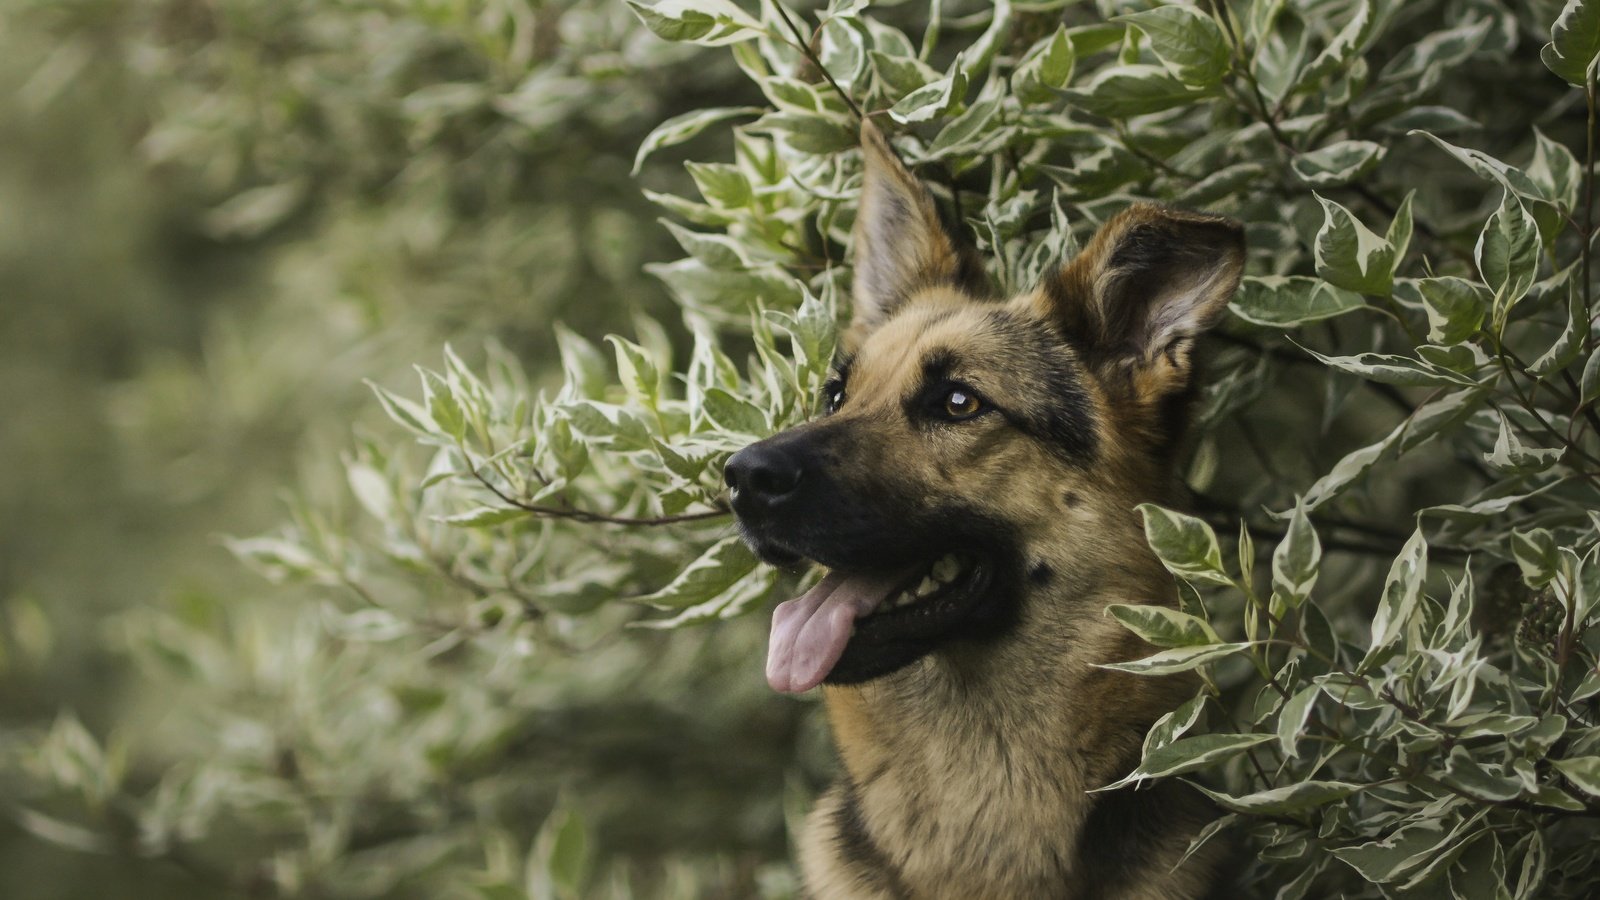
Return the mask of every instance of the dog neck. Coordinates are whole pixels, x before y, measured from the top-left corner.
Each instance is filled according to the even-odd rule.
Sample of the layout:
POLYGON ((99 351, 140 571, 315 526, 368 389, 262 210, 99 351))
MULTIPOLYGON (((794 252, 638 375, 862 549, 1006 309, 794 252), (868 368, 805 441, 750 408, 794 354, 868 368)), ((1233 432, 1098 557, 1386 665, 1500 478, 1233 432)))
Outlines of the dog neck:
POLYGON ((846 775, 836 816, 879 856, 905 894, 918 897, 973 896, 1061 896, 1063 885, 1086 884, 1106 849, 1090 845, 1108 810, 1120 824, 1130 813, 1126 799, 1087 793, 1117 779, 1136 763, 1147 727, 1193 692, 1193 684, 1180 679, 1138 678, 1096 666, 1146 655, 1151 649, 1102 612, 1107 604, 1148 602, 1172 593, 1166 574, 1141 568, 1097 567, 1094 579, 1067 570, 1023 598, 1016 628, 980 646, 953 645, 887 677, 858 686, 825 688, 825 702, 846 775))

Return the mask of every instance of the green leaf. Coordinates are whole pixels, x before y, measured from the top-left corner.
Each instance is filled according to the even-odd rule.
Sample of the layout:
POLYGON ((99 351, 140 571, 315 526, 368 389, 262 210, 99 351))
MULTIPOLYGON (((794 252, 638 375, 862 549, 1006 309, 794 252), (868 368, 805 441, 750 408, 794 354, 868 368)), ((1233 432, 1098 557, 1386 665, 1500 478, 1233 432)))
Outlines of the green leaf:
POLYGON ((1582 87, 1586 85, 1589 73, 1600 53, 1600 0, 1569 0, 1551 28, 1552 41, 1542 48, 1540 56, 1546 67, 1572 85, 1582 87))
POLYGON ((1456 146, 1424 131, 1411 132, 1425 137, 1463 163, 1481 177, 1497 184, 1519 197, 1525 210, 1537 224, 1541 242, 1549 248, 1564 224, 1562 213, 1548 196, 1546 191, 1527 174, 1478 150, 1456 146))
POLYGON ((558 322, 554 328, 564 381, 560 394, 562 401, 582 399, 601 400, 611 382, 610 372, 604 356, 594 344, 558 322))
POLYGON ((1216 765, 1272 739, 1270 735, 1256 734, 1207 734, 1181 739, 1148 753, 1141 763, 1127 777, 1098 790, 1111 790, 1153 778, 1174 776, 1216 765))
POLYGON ((661 379, 657 365, 643 346, 616 335, 607 335, 606 340, 613 345, 619 377, 630 398, 635 402, 653 410, 658 404, 661 379))
MULTIPOLYGON (((1451 786, 1465 791, 1474 797, 1493 802, 1509 800, 1522 795, 1526 791, 1519 779, 1487 768, 1462 746, 1456 746, 1451 750, 1446 763, 1444 781, 1451 786)), ((1503 769, 1498 764, 1494 769, 1503 769)))
POLYGON ((1499 417, 1499 428, 1496 442, 1492 450, 1484 454, 1485 461, 1502 472, 1517 474, 1542 471, 1554 464, 1564 455, 1566 447, 1540 448, 1526 446, 1515 433, 1508 419, 1502 413, 1499 417))
POLYGON ((1269 176, 1269 168, 1261 162, 1250 160, 1221 168, 1204 175, 1201 179, 1183 190, 1174 200, 1179 206, 1203 207, 1240 193, 1251 191, 1264 178, 1269 176))
POLYGON ((889 91, 892 99, 898 100, 941 78, 941 74, 914 57, 893 55, 874 49, 868 53, 874 70, 889 91))
POLYGON ((700 163, 688 161, 685 166, 703 197, 714 207, 724 209, 743 209, 749 205, 754 196, 752 186, 748 178, 736 165, 717 163, 700 163))
POLYGON ((1371 46, 1387 22, 1388 15, 1399 4, 1394 1, 1362 0, 1349 21, 1302 73, 1297 86, 1303 89, 1314 87, 1329 75, 1350 70, 1353 62, 1371 46))
POLYGON ((1331 850, 1334 856, 1349 865, 1369 881, 1375 883, 1388 883, 1403 877, 1412 870, 1434 859, 1440 850, 1453 836, 1453 832, 1446 830, 1444 821, 1431 819, 1414 823, 1398 830, 1387 838, 1349 847, 1331 850))
POLYGON ((1294 157, 1290 166, 1304 183, 1317 187, 1333 187, 1359 180, 1370 172, 1382 161, 1386 151, 1383 146, 1369 141, 1345 140, 1294 157))
POLYGON ((1231 68, 1231 57, 1228 45, 1220 29, 1212 19, 1192 7, 1172 5, 1159 7, 1114 19, 1134 25, 1147 36, 1151 49, 1170 73, 1186 85, 1205 88, 1217 85, 1231 68))
POLYGON ((335 613, 325 617, 329 631, 341 639, 356 642, 379 643, 392 641, 414 633, 414 624, 386 609, 364 608, 345 614, 335 613))
POLYGON ((1387 240, 1375 234, 1341 205, 1316 195, 1324 211, 1324 222, 1315 239, 1314 254, 1317 275, 1336 286, 1360 293, 1387 297, 1391 289, 1393 272, 1399 260, 1395 247, 1387 240))
POLYGON ((703 46, 719 46, 756 38, 762 33, 762 25, 729 0, 663 0, 650 4, 635 0, 627 0, 628 5, 639 19, 657 36, 668 41, 693 43, 703 46))
POLYGON ((1553 764, 1571 783, 1589 795, 1600 797, 1600 757, 1588 756, 1576 758, 1557 760, 1553 764))
POLYGON ((1232 580, 1223 569, 1218 543, 1211 527, 1202 520, 1146 502, 1137 507, 1143 518, 1147 542, 1166 568, 1177 577, 1231 586, 1232 580))
POLYGON ((458 440, 464 437, 467 427, 467 420, 465 412, 449 384, 443 379, 431 372, 422 369, 422 375, 426 388, 431 380, 433 387, 428 400, 430 417, 444 433, 458 440))
POLYGON ((327 572, 327 567, 304 547, 292 541, 273 537, 257 537, 244 539, 225 539, 225 545, 232 554, 258 571, 270 580, 278 582, 293 578, 314 577, 327 572))
POLYGON ((1364 789, 1363 785, 1343 782, 1311 780, 1264 790, 1241 796, 1234 796, 1210 790, 1202 786, 1196 786, 1225 809, 1241 814, 1264 816, 1283 816, 1326 805, 1345 798, 1364 789))
POLYGON ((1240 642, 1178 647, 1162 651, 1151 656, 1119 663, 1100 664, 1096 667, 1132 674, 1157 676, 1174 674, 1193 670, 1222 658, 1249 650, 1251 644, 1240 642))
POLYGON ((768 114, 745 128, 753 132, 773 134, 794 150, 807 155, 824 155, 852 149, 858 145, 854 129, 839 116, 821 113, 778 112, 768 114))
POLYGON ((835 17, 828 17, 821 26, 819 56, 826 71, 848 90, 864 74, 867 63, 864 30, 855 22, 835 17))
POLYGON ((1303 733, 1316 699, 1322 690, 1320 685, 1314 684, 1303 688, 1286 700, 1280 710, 1276 732, 1284 756, 1291 759, 1299 757, 1298 743, 1303 733))
POLYGON ((1504 193, 1502 203, 1486 224, 1475 247, 1475 258, 1485 282, 1494 293, 1493 310, 1496 331, 1503 330, 1512 306, 1526 295, 1537 277, 1540 246, 1540 236, 1537 224, 1514 192, 1508 189, 1504 193))
POLYGON ((1247 276, 1242 281, 1238 292, 1229 307, 1232 312, 1247 321, 1268 327, 1287 328, 1335 317, 1354 310, 1365 308, 1366 302, 1359 293, 1337 287, 1320 279, 1304 276, 1247 276))
POLYGON ((1339 494, 1384 457, 1419 446, 1439 433, 1460 424, 1482 405, 1483 395, 1479 389, 1466 389, 1424 404, 1414 414, 1377 442, 1349 453, 1306 491, 1304 501, 1307 511, 1314 510, 1339 494))
POLYGON ((1154 750, 1167 745, 1187 733, 1198 721, 1210 694, 1208 689, 1203 688, 1178 708, 1163 715, 1151 728, 1147 734, 1143 746, 1143 753, 1147 755, 1154 750))
POLYGON ((1034 45, 1019 63, 1012 76, 1013 91, 1025 103, 1053 103, 1056 99, 1056 92, 1067 88, 1074 70, 1076 55, 1065 26, 1059 26, 1054 34, 1034 45))
POLYGON ((1529 530, 1512 529, 1510 540, 1512 554, 1520 569, 1524 580, 1531 588, 1540 589, 1554 579, 1560 570, 1560 555, 1553 535, 1543 527, 1529 530))
POLYGON ((310 179, 301 177, 282 183, 256 187, 245 190, 223 202, 206 213, 200 221, 208 236, 221 239, 249 239, 259 237, 284 222, 301 207, 310 191, 310 179))
POLYGON ((925 159, 934 160, 972 152, 977 147, 995 138, 997 132, 1003 135, 1004 131, 990 127, 990 123, 994 121, 1002 106, 1001 100, 997 98, 975 102, 946 126, 928 147, 925 159))
POLYGON ((524 880, 524 889, 528 900, 571 900, 580 896, 588 877, 591 855, 587 830, 578 812, 563 804, 552 811, 538 833, 528 855, 524 880))
POLYGON ((1427 546, 1420 527, 1411 536, 1391 566, 1377 610, 1372 618, 1370 647, 1358 671, 1362 671, 1370 662, 1377 661, 1392 644, 1399 640, 1406 629, 1413 627, 1427 570, 1427 546))
POLYGON ((1569 212, 1577 207, 1579 191, 1582 183, 1581 168, 1573 154, 1566 146, 1551 140, 1539 129, 1535 127, 1534 132, 1536 144, 1535 156, 1527 171, 1528 178, 1544 193, 1545 197, 1565 211, 1569 212))
POLYGON ((1132 153, 1116 146, 1107 146, 1077 159, 1075 165, 1070 167, 1039 165, 1035 167, 1067 190, 1067 196, 1086 199, 1104 196, 1125 184, 1141 179, 1148 174, 1148 166, 1132 153))
POLYGON ((1546 378, 1563 370, 1574 361, 1583 350, 1589 334, 1589 313, 1585 307, 1582 292, 1577 281, 1569 278, 1564 282, 1567 299, 1565 324, 1561 333, 1549 349, 1528 365, 1528 370, 1541 378, 1546 378))
POLYGON ((911 92, 889 109, 889 117, 903 124, 914 124, 929 121, 945 114, 964 101, 968 85, 968 74, 963 56, 958 54, 949 71, 945 76, 911 92))
POLYGON ((739 537, 730 536, 719 540, 688 566, 666 586, 654 592, 632 599, 663 609, 680 609, 705 602, 724 593, 742 578, 756 568, 757 560, 739 537))
POLYGON ((1320 540, 1307 515, 1303 502, 1297 502, 1284 537, 1275 550, 1272 562, 1273 582, 1275 589, 1298 602, 1309 597, 1318 578, 1322 551, 1320 540))
POLYGON ((1141 605, 1110 604, 1105 611, 1147 642, 1158 647, 1179 647, 1215 644, 1221 640, 1209 624, 1204 620, 1168 607, 1141 605))
POLYGON ((437 434, 438 430, 429 416, 420 406, 409 400, 396 395, 372 381, 364 381, 378 398, 380 405, 388 417, 394 421, 421 436, 429 436, 437 434))
POLYGON ((760 407, 719 387, 710 387, 704 394, 705 412, 713 421, 728 431, 759 438, 767 436, 774 430, 772 422, 760 407))
POLYGON ((1456 344, 1468 339, 1477 333, 1492 303, 1492 293, 1480 283, 1452 276, 1437 277, 1402 281, 1397 284, 1397 294, 1406 299, 1405 294, 1415 290, 1416 298, 1423 306, 1429 319, 1429 341, 1441 344, 1456 344))
POLYGON ((1061 91, 1068 103, 1094 115, 1112 119, 1122 119, 1188 105, 1208 95, 1206 91, 1196 90, 1177 80, 1161 67, 1136 64, 1109 67, 1101 70, 1085 88, 1061 91))
POLYGON ((777 309, 792 309, 802 300, 803 293, 793 277, 773 267, 737 272, 713 269, 697 259, 684 259, 671 263, 646 265, 646 271, 663 281, 681 304, 690 309, 732 323, 745 323, 751 310, 760 306, 777 309))
POLYGON ((777 577, 776 569, 754 569, 727 590, 707 601, 686 607, 671 617, 638 622, 636 626, 655 630, 668 630, 733 618, 744 614, 767 597, 777 577))
MULTIPOLYGON (((1308 350, 1315 357, 1332 368, 1376 382, 1409 386, 1451 387, 1455 386, 1470 387, 1479 385, 1479 381, 1458 369, 1436 364, 1432 360, 1377 353, 1364 353, 1353 356, 1332 357, 1308 350)), ((1425 350, 1438 348, 1418 347, 1419 355, 1425 350)), ((1470 372, 1472 367, 1464 367, 1470 372)))
POLYGON ((445 524, 461 527, 482 528, 496 526, 510 522, 528 518, 533 514, 529 511, 514 507, 501 507, 481 506, 458 513, 436 519, 445 524))
POLYGON ((670 118, 656 126, 646 137, 637 150, 631 173, 636 176, 641 170, 646 159, 658 150, 683 143, 695 137, 714 124, 734 118, 759 114, 763 111, 758 107, 719 107, 696 110, 670 118))
POLYGON ((997 50, 1008 42, 1013 23, 1012 0, 993 0, 988 6, 991 13, 990 25, 963 52, 970 60, 970 66, 973 71, 987 71, 997 50))
POLYGON ((724 234, 693 231, 663 218, 660 223, 670 232, 681 247, 699 262, 712 269, 739 271, 751 268, 754 263, 745 244, 724 234))
POLYGON ((1597 349, 1588 359, 1581 373, 1580 388, 1581 398, 1580 403, 1587 406, 1600 399, 1600 349, 1597 349))

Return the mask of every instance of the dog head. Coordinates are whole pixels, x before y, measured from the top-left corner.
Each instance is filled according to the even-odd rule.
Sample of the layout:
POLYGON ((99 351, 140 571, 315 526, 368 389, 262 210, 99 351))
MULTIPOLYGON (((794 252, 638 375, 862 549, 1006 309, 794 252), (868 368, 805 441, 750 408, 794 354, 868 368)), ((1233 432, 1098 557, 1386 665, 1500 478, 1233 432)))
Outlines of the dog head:
POLYGON ((932 196, 899 161, 879 130, 863 126, 864 180, 854 235, 854 312, 824 398, 825 416, 748 447, 729 459, 725 474, 744 535, 761 558, 779 565, 811 560, 832 570, 819 586, 776 612, 767 675, 777 690, 804 691, 819 682, 853 683, 884 675, 953 642, 972 642, 1003 633, 1018 621, 1029 589, 1071 572, 1123 564, 1117 557, 1143 553, 1133 506, 1170 493, 1173 451, 1193 389, 1192 341, 1219 316, 1238 284, 1245 256, 1241 227, 1227 219, 1137 203, 1106 222, 1082 253, 1028 293, 1009 299, 988 297, 979 261, 940 222, 932 196))

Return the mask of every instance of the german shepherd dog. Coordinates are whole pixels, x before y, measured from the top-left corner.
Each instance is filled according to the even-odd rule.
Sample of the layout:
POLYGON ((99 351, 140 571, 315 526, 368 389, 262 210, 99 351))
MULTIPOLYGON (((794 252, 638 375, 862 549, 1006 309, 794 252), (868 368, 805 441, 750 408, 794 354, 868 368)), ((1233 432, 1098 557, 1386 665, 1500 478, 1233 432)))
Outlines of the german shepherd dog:
POLYGON ((1214 888, 1221 859, 1202 851, 1175 869, 1189 842, 1213 813, 1183 785, 1090 794, 1136 766, 1148 726, 1193 694, 1193 681, 1126 675, 1096 667, 1155 652, 1103 612, 1108 603, 1171 603, 1175 584, 1146 547, 1136 504, 1182 500, 1173 460, 1194 386, 1191 342, 1219 316, 1238 284, 1246 253, 1240 225, 1223 218, 1137 203, 1106 222, 1083 252, 1028 293, 1007 300, 988 297, 979 261, 965 243, 942 226, 932 197, 871 123, 863 126, 864 182, 854 234, 854 308, 820 418, 750 446, 731 457, 724 472, 745 539, 765 561, 787 567, 809 560, 830 570, 815 588, 779 606, 773 617, 766 677, 778 692, 803 692, 820 685, 844 774, 810 813, 798 843, 805 893, 815 900, 943 898, 1199 898, 1214 888))

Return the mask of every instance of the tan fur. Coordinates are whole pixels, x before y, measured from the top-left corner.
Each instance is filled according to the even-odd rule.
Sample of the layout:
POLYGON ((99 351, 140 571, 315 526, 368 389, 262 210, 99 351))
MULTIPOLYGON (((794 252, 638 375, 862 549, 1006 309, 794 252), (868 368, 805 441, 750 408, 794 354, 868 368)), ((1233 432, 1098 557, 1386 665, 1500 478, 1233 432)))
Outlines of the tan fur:
POLYGON ((1101 898, 1127 900, 1188 900, 1202 896, 1213 880, 1216 858, 1205 853, 1172 872, 1204 814, 1185 795, 1140 812, 1156 836, 1129 844, 1138 855, 1126 873, 1114 862, 1085 856, 1097 795, 1087 793, 1120 777, 1135 762, 1149 724, 1194 692, 1187 679, 1133 677, 1095 667, 1153 653, 1103 612, 1108 603, 1172 603, 1174 584, 1146 547, 1135 507, 1144 500, 1172 504, 1180 498, 1167 455, 1154 450, 1170 398, 1184 391, 1191 375, 1190 340, 1217 316, 1237 283, 1243 256, 1235 227, 1221 219, 1140 205, 1110 221, 1080 257, 1038 289, 1003 303, 981 301, 962 289, 963 254, 938 225, 931 198, 894 158, 886 142, 870 124, 864 130, 866 189, 857 226, 857 318, 845 341, 853 361, 846 404, 828 422, 860 433, 859 444, 877 451, 848 461, 862 478, 929 501, 953 501, 1013 526, 1027 562, 1049 577, 1025 589, 1016 626, 992 642, 952 644, 891 674, 855 686, 825 686, 822 693, 846 777, 819 800, 798 843, 806 893, 817 900, 1101 898), (1074 462, 995 415, 945 429, 918 427, 901 409, 928 353, 955 348, 961 361, 956 378, 1004 409, 1039 389, 1011 364, 1015 347, 993 326, 995 309, 1050 339, 1054 352, 1079 370, 1086 408, 1100 430, 1092 464, 1074 462), (1185 242, 1216 245, 1210 263, 1185 242), (1128 251, 1140 239, 1154 248, 1145 257, 1128 251), (1118 259, 1141 267, 1119 271, 1118 259))

